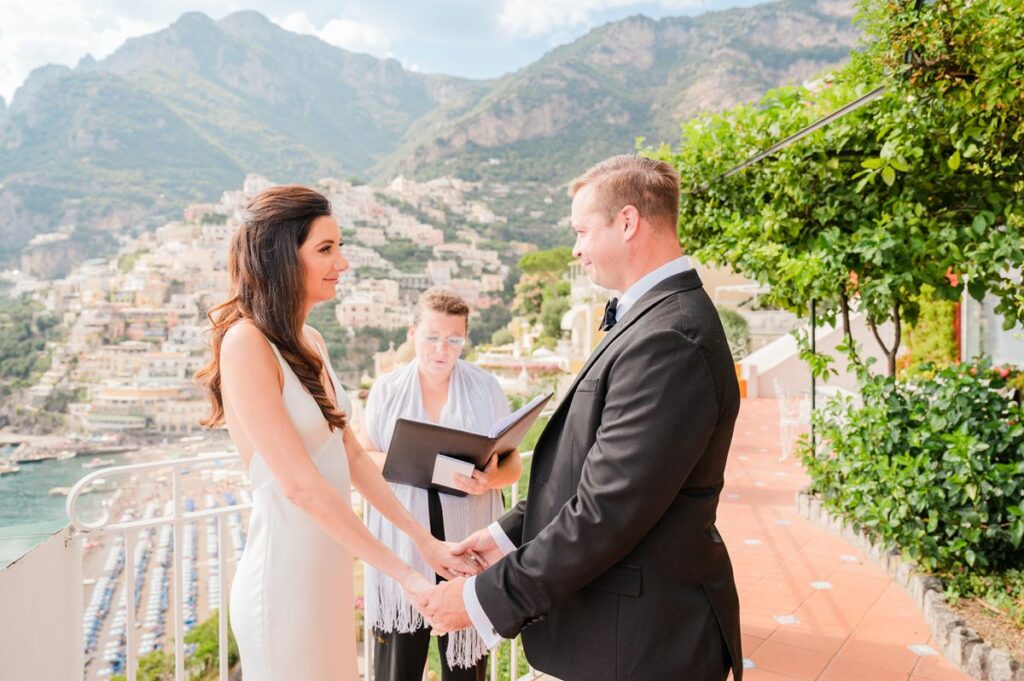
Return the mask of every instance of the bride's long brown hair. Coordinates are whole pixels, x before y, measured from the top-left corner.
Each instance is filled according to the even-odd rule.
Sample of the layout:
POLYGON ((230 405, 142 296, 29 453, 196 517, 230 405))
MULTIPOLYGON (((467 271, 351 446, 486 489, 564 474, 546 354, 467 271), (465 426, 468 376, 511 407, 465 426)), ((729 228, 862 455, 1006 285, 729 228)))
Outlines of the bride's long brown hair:
POLYGON ((324 364, 319 354, 303 340, 304 312, 305 301, 303 271, 298 251, 309 235, 312 223, 319 217, 332 215, 330 203, 322 194, 306 187, 293 185, 268 188, 256 196, 248 203, 246 220, 233 237, 229 252, 230 295, 226 301, 210 309, 208 315, 212 325, 210 333, 211 361, 194 376, 195 383, 208 394, 211 404, 211 414, 199 423, 213 428, 224 423, 225 417, 221 388, 220 351, 224 334, 239 320, 249 320, 274 344, 305 388, 315 400, 332 430, 345 428, 347 418, 330 400, 322 381, 324 364))

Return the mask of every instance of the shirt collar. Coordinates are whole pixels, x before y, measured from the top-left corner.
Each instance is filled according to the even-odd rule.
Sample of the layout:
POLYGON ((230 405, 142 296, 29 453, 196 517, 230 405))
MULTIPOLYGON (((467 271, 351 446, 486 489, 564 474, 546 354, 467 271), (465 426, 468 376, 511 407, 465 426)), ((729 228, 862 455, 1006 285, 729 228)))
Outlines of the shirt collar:
POLYGON ((653 270, 634 283, 619 297, 616 309, 616 321, 622 319, 629 309, 635 302, 656 285, 667 278, 691 269, 691 265, 687 256, 681 256, 653 270))

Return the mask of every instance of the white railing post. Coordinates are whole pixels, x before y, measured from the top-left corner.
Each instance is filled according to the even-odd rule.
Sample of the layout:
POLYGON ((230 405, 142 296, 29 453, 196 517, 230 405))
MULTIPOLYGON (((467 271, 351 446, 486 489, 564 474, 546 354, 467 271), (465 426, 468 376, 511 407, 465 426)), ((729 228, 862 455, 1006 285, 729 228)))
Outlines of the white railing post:
POLYGON ((218 610, 219 674, 220 681, 228 681, 230 669, 229 663, 228 600, 228 589, 226 551, 228 546, 227 535, 227 526, 224 515, 217 516, 218 575, 220 594, 218 610))
POLYGON ((178 467, 174 467, 172 473, 172 504, 173 542, 172 550, 173 564, 172 588, 175 644, 175 681, 186 681, 184 669, 183 585, 182 580, 183 576, 182 559, 183 540, 179 501, 180 489, 180 475, 178 467))
MULTIPOLYGON (((371 630, 371 624, 367 615, 368 610, 367 606, 369 597, 365 587, 368 564, 363 560, 363 604, 364 608, 363 627, 363 647, 365 672, 364 677, 367 681, 371 681, 374 677, 373 664, 373 647, 370 640, 371 630)), ((369 504, 366 499, 362 496, 362 518, 365 525, 368 522, 369 504)))
POLYGON ((124 534, 125 540, 125 567, 124 571, 125 589, 126 631, 125 635, 126 655, 125 669, 127 681, 136 681, 136 652, 134 644, 135 614, 135 567, 134 548, 136 531, 128 529, 124 534))

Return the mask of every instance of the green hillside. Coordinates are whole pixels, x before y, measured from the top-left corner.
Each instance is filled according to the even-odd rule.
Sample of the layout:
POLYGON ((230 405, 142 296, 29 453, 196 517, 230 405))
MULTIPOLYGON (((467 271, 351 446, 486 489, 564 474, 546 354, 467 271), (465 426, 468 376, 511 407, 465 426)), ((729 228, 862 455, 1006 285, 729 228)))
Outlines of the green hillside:
POLYGON ((506 203, 496 208, 510 219, 497 237, 552 244, 551 226, 564 214, 564 182, 601 157, 634 149, 636 136, 674 141, 681 121, 698 112, 719 109, 754 98, 776 85, 807 79, 842 62, 855 44, 851 3, 834 0, 785 0, 779 2, 690 17, 653 20, 639 16, 601 26, 572 43, 556 48, 528 67, 493 81, 477 81, 408 72, 398 62, 347 52, 312 37, 290 33, 253 11, 238 12, 216 22, 201 13, 188 13, 163 31, 130 40, 105 60, 84 59, 76 68, 50 66, 35 70, 8 105, 0 104, 0 263, 10 263, 35 234, 75 223, 82 258, 111 247, 110 233, 140 229, 176 215, 189 202, 216 199, 223 190, 237 188, 249 171, 278 181, 311 183, 326 176, 387 180, 399 173, 425 178, 447 174, 509 185, 506 203))

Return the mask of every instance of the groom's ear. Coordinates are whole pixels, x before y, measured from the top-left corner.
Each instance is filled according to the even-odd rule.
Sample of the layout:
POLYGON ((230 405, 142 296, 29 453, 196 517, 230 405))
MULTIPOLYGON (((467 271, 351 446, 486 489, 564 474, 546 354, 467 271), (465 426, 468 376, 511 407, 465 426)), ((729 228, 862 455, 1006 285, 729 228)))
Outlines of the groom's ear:
POLYGON ((621 209, 620 214, 622 221, 623 234, 626 241, 632 240, 636 236, 640 221, 640 215, 638 209, 632 205, 626 205, 621 209))
POLYGON ((414 343, 414 336, 416 329, 415 324, 411 324, 407 330, 407 339, 410 343, 414 343))

